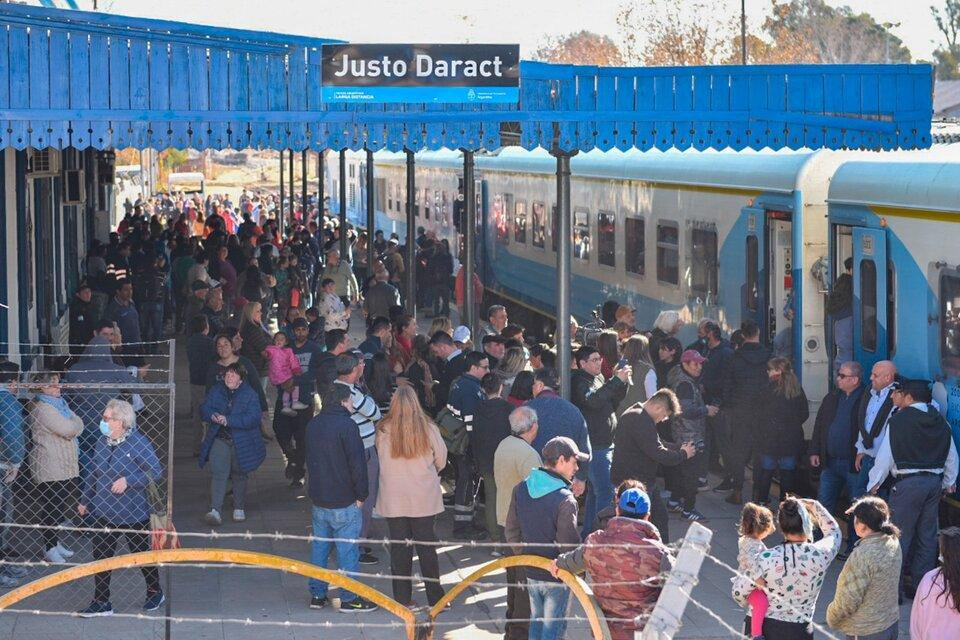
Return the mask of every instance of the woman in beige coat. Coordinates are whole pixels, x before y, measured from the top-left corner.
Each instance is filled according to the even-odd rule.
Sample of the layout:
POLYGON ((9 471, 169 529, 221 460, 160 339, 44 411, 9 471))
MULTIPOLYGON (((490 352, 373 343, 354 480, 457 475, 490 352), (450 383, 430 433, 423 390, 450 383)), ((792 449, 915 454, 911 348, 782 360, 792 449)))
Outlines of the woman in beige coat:
MULTIPOLYGON (((38 486, 40 525, 55 526, 65 519, 76 505, 79 471, 77 439, 84 427, 82 420, 69 407, 61 395, 59 374, 49 372, 42 372, 35 375, 33 381, 37 386, 36 398, 30 409, 29 423, 32 434, 33 446, 29 456, 29 466, 34 481, 38 486)), ((48 562, 63 563, 74 554, 59 541, 57 532, 46 528, 43 532, 45 557, 48 562)))
MULTIPOLYGON (((434 528, 435 515, 444 512, 439 474, 446 464, 447 450, 438 429, 425 414, 412 387, 403 385, 398 387, 392 399, 390 411, 377 425, 376 445, 380 460, 379 494, 375 510, 387 520, 390 539, 435 542, 437 538, 434 528)), ((443 597, 436 546, 431 544, 415 544, 429 604, 433 605, 443 597)), ((396 542, 390 542, 391 572, 394 576, 412 576, 413 545, 396 542)), ((408 578, 393 578, 393 598, 404 605, 412 606, 412 581, 408 578)))

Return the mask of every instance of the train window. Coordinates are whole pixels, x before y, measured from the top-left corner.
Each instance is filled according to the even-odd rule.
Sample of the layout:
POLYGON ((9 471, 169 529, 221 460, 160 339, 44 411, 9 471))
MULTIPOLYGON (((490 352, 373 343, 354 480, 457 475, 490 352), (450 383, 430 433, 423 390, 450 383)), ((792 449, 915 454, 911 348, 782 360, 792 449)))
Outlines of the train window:
POLYGON ((349 183, 348 200, 348 206, 353 209, 357 208, 356 207, 356 183, 349 183))
POLYGON ((514 240, 518 243, 526 243, 527 214, 526 213, 526 203, 522 201, 518 201, 515 205, 514 222, 514 240))
POLYGON ((600 211, 598 214, 598 231, 597 235, 598 253, 598 260, 599 264, 614 267, 616 263, 615 256, 615 237, 616 225, 614 213, 610 212, 600 211))
POLYGON ((591 250, 591 243, 589 221, 589 212, 584 210, 578 210, 574 212, 573 223, 573 253, 576 258, 589 262, 591 250))
POLYGON ((658 281, 669 284, 679 285, 679 228, 677 222, 663 221, 657 224, 657 275, 658 281))
POLYGON ((497 194, 494 196, 493 209, 493 222, 495 226, 496 236, 496 241, 500 244, 509 244, 509 239, 510 226, 509 223, 510 209, 513 202, 513 196, 509 194, 497 194))
POLYGON ((545 208, 543 203, 539 202, 532 203, 531 220, 532 246, 540 248, 544 248, 545 242, 545 208))
POLYGON ((716 297, 718 282, 717 233, 712 229, 695 229, 691 232, 691 277, 690 286, 693 293, 699 296, 716 297))
POLYGON ((449 224, 448 211, 448 194, 444 189, 441 193, 440 215, 441 219, 444 224, 449 224))
POLYGON ((860 338, 862 348, 866 351, 875 352, 877 345, 877 273, 876 264, 871 260, 860 260, 860 305, 861 309, 860 338))
POLYGON ((393 211, 393 198, 394 190, 393 192, 394 186, 390 184, 387 189, 387 211, 393 211))
POLYGON ((355 173, 356 165, 355 165, 351 163, 351 164, 348 165, 349 169, 349 177, 351 178, 355 178, 355 173))
POLYGON ((759 298, 759 275, 758 271, 759 249, 757 236, 753 235, 747 235, 746 240, 746 306, 748 311, 757 311, 759 298))
POLYGON ((892 357, 896 350, 896 277, 894 265, 892 261, 888 261, 886 274, 887 276, 887 341, 888 357, 892 357))
POLYGON ((941 368, 944 375, 953 376, 960 374, 960 275, 955 272, 948 275, 943 273, 940 278, 940 307, 941 330, 941 368))
POLYGON ((625 217, 625 267, 627 272, 641 275, 645 275, 645 221, 641 218, 625 217))
POLYGON ((424 187, 423 194, 423 203, 424 215, 425 219, 430 220, 430 190, 424 187))
POLYGON ((418 217, 421 215, 420 208, 421 204, 420 193, 420 189, 414 189, 414 193, 413 197, 414 201, 413 203, 414 211, 414 217, 418 217))
POLYGON ((441 194, 440 190, 434 190, 434 214, 436 220, 442 222, 443 218, 442 210, 441 205, 441 194))

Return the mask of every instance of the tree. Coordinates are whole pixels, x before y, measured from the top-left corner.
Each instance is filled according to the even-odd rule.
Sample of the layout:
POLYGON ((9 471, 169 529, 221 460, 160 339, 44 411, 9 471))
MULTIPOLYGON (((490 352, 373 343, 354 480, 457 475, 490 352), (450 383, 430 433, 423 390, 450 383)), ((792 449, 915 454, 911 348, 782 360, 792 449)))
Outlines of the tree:
POLYGON ((624 62, 620 50, 610 37, 585 30, 579 32, 555 37, 547 37, 533 55, 534 59, 554 63, 598 65, 605 66, 620 66, 624 62))
POLYGON ((934 53, 937 64, 937 78, 942 79, 960 79, 960 69, 957 64, 960 60, 960 0, 946 0, 943 11, 932 5, 930 8, 938 28, 944 37, 944 46, 939 47, 934 53))
POLYGON ((729 58, 734 36, 739 30, 739 18, 724 11, 716 0, 695 0, 681 3, 664 0, 651 0, 645 3, 627 3, 621 6, 617 16, 617 22, 622 41, 621 49, 627 62, 653 66, 680 66, 717 64, 729 58))

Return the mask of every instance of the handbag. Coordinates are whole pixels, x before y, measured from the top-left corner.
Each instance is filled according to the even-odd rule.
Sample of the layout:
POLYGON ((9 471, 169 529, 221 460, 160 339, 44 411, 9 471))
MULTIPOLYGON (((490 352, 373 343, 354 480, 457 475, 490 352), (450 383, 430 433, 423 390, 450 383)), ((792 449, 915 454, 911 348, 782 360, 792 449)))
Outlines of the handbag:
POLYGON ((150 504, 150 550, 178 549, 182 546, 171 516, 167 511, 166 503, 162 498, 158 486, 151 475, 147 474, 148 483, 147 488, 148 500, 150 504))
POLYGON ((462 455, 466 453, 469 442, 469 436, 464 421, 447 405, 438 412, 435 421, 450 454, 455 455, 462 455))

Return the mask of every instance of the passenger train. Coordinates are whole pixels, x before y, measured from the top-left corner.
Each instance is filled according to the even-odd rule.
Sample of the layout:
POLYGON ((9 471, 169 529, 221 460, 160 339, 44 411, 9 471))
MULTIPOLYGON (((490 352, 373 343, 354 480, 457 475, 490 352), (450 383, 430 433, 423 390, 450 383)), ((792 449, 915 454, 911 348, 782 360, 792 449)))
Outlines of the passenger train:
MULTIPOLYGON (((960 262, 947 238, 960 218, 960 147, 945 145, 928 151, 879 153, 843 151, 712 152, 588 152, 572 158, 572 312, 582 322, 598 304, 613 297, 637 308, 637 326, 649 327, 662 309, 677 309, 688 322, 681 339, 691 338, 700 317, 716 318, 729 332, 749 317, 759 322, 765 343, 788 326, 793 334, 794 361, 814 411, 829 387, 834 350, 831 319, 827 317, 825 301, 847 258, 853 258, 854 306, 854 356, 868 370, 878 360, 891 358, 905 376, 936 380, 935 393, 956 433, 960 428, 960 262), (785 318, 788 305, 796 314, 792 324, 785 318)), ((510 149, 476 156, 478 219, 478 270, 485 287, 485 307, 491 296, 554 319, 556 295, 556 162, 547 152, 510 149)), ((415 206, 416 224, 456 243, 455 204, 462 189, 462 156, 453 151, 417 154, 415 206)), ((377 228, 405 235, 405 157, 381 152, 375 156, 374 180, 377 228)), ((348 217, 365 226, 364 157, 348 154, 348 217)), ((337 210, 336 160, 327 163, 326 185, 337 210)))

